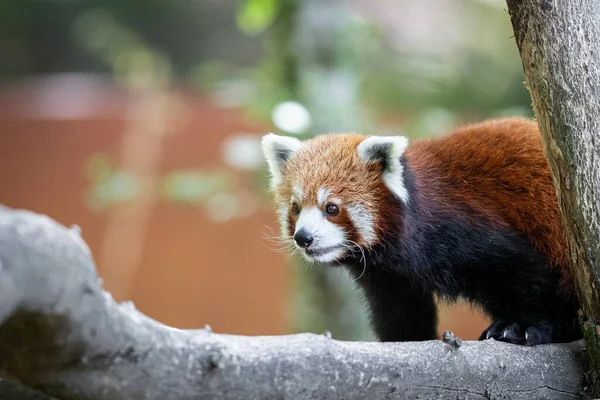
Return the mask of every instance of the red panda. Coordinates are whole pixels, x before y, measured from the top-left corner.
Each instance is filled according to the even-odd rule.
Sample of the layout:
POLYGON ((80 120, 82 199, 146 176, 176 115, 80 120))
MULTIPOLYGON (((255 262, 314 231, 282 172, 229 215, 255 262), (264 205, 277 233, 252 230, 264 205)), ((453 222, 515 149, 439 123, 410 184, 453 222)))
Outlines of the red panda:
POLYGON ((492 323, 481 335, 480 340, 489 338, 524 345, 572 341, 581 337, 577 316, 579 306, 567 268, 566 244, 551 175, 543 152, 537 123, 521 118, 508 118, 465 126, 446 136, 409 144, 405 137, 365 136, 358 134, 324 134, 303 142, 294 138, 267 134, 261 142, 271 175, 271 186, 278 209, 282 239, 291 243, 308 260, 347 268, 363 290, 369 305, 373 330, 381 341, 427 340, 436 338, 437 313, 434 295, 447 300, 465 299, 479 306, 491 317, 492 323))

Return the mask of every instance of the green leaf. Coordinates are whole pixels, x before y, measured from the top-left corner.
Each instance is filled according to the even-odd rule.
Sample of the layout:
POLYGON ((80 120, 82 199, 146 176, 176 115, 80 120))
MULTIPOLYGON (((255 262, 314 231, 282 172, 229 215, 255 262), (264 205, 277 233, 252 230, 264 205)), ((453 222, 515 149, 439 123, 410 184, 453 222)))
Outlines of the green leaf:
POLYGON ((255 35, 260 33, 270 26, 273 21, 278 9, 278 0, 245 0, 238 10, 236 18, 239 29, 244 33, 250 35, 255 35))

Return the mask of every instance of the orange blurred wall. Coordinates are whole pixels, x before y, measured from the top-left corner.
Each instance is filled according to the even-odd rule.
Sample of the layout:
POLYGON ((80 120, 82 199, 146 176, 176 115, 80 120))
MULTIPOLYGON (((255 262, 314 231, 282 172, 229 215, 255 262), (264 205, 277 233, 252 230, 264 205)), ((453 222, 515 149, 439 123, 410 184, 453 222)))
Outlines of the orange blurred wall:
MULTIPOLYGON (((43 91, 38 82, 34 85, 17 86, 0 92, 0 202, 15 208, 23 208, 46 214, 66 225, 78 224, 93 253, 106 289, 119 301, 132 300, 138 309, 161 322, 180 328, 197 328, 209 323, 215 331, 242 334, 282 334, 288 331, 287 309, 290 277, 284 256, 269 249, 264 242, 265 225, 275 226, 270 204, 264 202, 249 216, 224 222, 214 222, 203 207, 193 204, 176 204, 158 196, 144 206, 147 213, 142 230, 130 228, 145 218, 134 217, 140 206, 135 200, 97 209, 90 207, 88 199, 91 187, 86 170, 91 157, 101 154, 120 166, 128 164, 123 158, 131 98, 100 86, 92 93, 83 93, 90 106, 82 116, 56 116, 46 110, 40 110, 39 98, 45 96, 60 104, 62 98, 43 91), (109 224, 136 235, 120 235, 117 241, 106 236, 109 224), (140 244, 139 254, 129 254, 136 243, 140 244), (135 266, 124 264, 133 258, 135 266)), ((253 132, 259 135, 266 129, 243 118, 238 111, 220 109, 203 98, 181 94, 177 98, 180 108, 180 119, 163 139, 153 174, 160 175, 174 170, 227 169, 220 157, 222 139, 237 132, 253 132)), ((249 172, 230 169, 238 185, 250 191, 256 189, 249 172)))

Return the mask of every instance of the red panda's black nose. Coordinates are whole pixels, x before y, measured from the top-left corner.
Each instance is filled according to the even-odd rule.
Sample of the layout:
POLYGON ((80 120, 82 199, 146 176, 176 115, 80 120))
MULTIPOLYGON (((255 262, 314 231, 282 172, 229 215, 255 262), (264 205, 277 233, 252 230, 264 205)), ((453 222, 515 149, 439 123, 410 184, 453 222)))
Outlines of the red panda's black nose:
POLYGON ((294 239, 298 246, 305 248, 309 247, 312 243, 313 241, 313 237, 310 233, 303 229, 302 229, 295 233, 294 238, 294 239))

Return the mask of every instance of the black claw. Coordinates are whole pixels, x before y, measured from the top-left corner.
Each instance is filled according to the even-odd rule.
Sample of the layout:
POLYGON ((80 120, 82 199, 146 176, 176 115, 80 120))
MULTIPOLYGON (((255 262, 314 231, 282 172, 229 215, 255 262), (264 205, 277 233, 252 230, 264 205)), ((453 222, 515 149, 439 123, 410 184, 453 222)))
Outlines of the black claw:
POLYGON ((514 323, 509 326, 503 331, 500 339, 499 340, 517 344, 521 344, 525 342, 525 338, 523 333, 520 327, 515 323, 514 323))
POLYGON ((532 326, 526 329, 525 336, 525 345, 533 346, 540 344, 548 343, 552 342, 552 328, 548 325, 543 325, 539 327, 532 326))
POLYGON ((494 321, 481 335, 478 340, 484 340, 488 339, 493 338, 497 340, 500 338, 502 333, 504 329, 507 325, 504 321, 500 320, 496 321, 494 321))
POLYGON ((540 333, 538 329, 533 327, 529 327, 531 328, 528 328, 525 334, 525 344, 531 346, 539 344, 540 344, 541 337, 540 339, 540 333))

